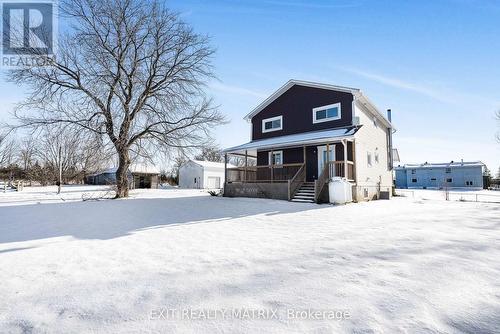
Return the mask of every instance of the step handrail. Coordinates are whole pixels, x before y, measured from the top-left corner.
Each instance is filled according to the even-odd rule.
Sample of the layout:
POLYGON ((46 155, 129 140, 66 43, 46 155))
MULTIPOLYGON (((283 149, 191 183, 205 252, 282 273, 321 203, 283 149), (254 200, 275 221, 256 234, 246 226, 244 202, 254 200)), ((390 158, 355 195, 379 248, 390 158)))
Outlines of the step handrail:
POLYGON ((329 179, 330 177, 329 169, 329 165, 327 162, 324 167, 319 177, 315 182, 315 187, 314 185, 315 191, 315 196, 314 198, 316 203, 318 203, 319 197, 325 185, 329 179))
POLYGON ((304 162, 292 179, 288 180, 288 200, 290 201, 299 187, 304 183, 305 179, 305 164, 304 162))

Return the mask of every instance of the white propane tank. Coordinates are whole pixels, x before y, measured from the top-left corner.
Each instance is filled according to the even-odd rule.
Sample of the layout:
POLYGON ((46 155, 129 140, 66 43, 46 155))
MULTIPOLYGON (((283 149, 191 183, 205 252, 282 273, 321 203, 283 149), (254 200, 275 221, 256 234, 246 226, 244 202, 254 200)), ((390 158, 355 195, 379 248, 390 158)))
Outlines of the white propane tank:
POLYGON ((352 202, 352 187, 351 183, 340 177, 333 177, 329 183, 329 197, 330 203, 335 204, 343 204, 347 203, 352 202))

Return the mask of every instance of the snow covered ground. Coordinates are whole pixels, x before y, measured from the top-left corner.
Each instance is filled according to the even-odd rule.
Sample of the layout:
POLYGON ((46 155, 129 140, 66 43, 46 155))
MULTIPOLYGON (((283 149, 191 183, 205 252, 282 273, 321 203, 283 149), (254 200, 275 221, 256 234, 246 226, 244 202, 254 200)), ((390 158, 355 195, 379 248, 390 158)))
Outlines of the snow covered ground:
POLYGON ((100 187, 69 187, 59 196, 54 195, 54 188, 25 189, 24 193, 0 193, 0 312, 0 333, 260 333, 500 333, 500 205, 492 204, 404 198, 338 206, 293 203, 282 201, 237 198, 233 199, 211 197, 202 191, 173 189, 133 191, 131 200, 80 201, 84 193, 105 194, 107 189, 100 187), (251 319, 250 310, 260 310, 263 319, 251 319), (294 318, 298 311, 303 319, 294 318))
MULTIPOLYGON (((454 201, 486 202, 496 203, 500 203, 500 191, 488 190, 474 190, 463 188, 463 189, 460 188, 456 189, 449 189, 449 200, 454 201)), ((444 190, 425 189, 396 189, 397 194, 402 196, 411 197, 416 199, 437 200, 445 200, 446 196, 444 190)))

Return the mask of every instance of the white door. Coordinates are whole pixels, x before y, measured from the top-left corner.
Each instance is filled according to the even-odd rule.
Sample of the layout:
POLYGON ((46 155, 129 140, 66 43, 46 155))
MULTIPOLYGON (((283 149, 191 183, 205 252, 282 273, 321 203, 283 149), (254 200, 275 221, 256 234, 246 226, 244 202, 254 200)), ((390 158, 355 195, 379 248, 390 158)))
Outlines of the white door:
POLYGON ((208 188, 212 189, 216 189, 220 188, 220 177, 209 177, 207 178, 208 188))
MULTIPOLYGON (((318 146, 318 177, 322 173, 325 167, 325 165, 327 161, 327 152, 326 145, 324 146, 318 146)), ((335 161, 335 147, 334 145, 330 145, 329 150, 329 161, 335 161)), ((332 171, 334 176, 334 168, 332 171)))

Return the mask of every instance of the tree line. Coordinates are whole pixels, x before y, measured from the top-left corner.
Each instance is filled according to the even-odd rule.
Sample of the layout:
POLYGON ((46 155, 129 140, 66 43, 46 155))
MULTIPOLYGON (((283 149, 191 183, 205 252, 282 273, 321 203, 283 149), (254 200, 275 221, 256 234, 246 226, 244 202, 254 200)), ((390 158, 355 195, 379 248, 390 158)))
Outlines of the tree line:
POLYGON ((96 136, 90 138, 83 132, 70 131, 55 127, 46 127, 22 136, 6 135, 0 135, 0 179, 12 185, 17 179, 29 184, 46 185, 51 185, 59 183, 59 175, 61 171, 61 181, 66 184, 75 183, 83 183, 87 175, 94 173, 105 167, 111 162, 112 153, 100 138, 96 136))

